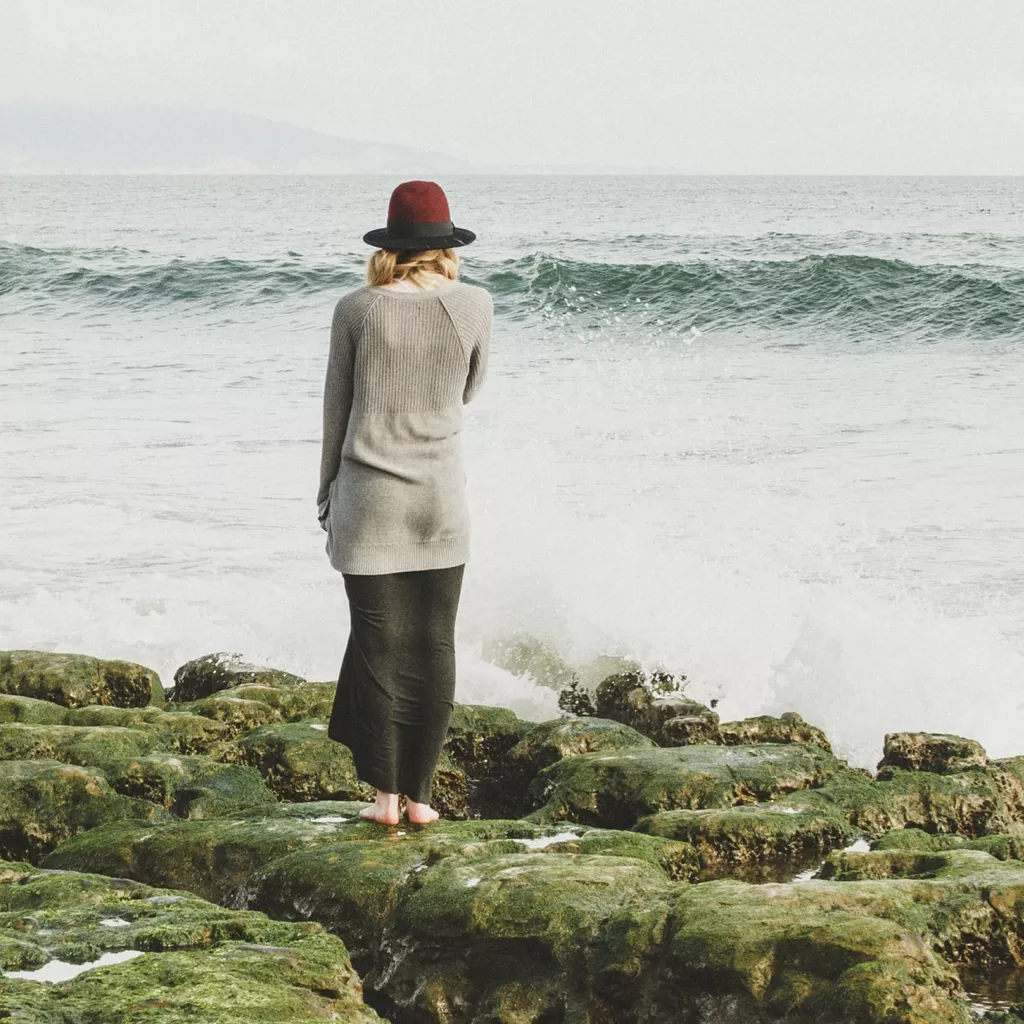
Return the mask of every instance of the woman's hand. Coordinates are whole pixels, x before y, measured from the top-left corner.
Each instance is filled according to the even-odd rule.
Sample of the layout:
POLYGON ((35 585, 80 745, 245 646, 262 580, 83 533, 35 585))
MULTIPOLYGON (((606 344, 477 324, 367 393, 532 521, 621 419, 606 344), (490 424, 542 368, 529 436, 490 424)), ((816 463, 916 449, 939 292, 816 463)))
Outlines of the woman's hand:
POLYGON ((328 523, 330 507, 329 504, 329 499, 327 499, 318 506, 318 518, 321 528, 326 531, 328 530, 328 523))

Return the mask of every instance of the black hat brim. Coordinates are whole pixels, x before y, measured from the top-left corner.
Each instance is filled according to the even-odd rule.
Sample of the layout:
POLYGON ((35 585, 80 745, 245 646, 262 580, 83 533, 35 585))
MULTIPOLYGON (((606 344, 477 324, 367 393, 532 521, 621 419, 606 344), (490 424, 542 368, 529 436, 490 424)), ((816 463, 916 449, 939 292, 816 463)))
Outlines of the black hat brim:
POLYGON ((373 229, 363 236, 363 241, 378 248, 405 251, 419 251, 460 247, 472 243, 476 238, 475 233, 468 229, 453 226, 451 235, 424 237, 412 239, 389 236, 386 228, 373 229))

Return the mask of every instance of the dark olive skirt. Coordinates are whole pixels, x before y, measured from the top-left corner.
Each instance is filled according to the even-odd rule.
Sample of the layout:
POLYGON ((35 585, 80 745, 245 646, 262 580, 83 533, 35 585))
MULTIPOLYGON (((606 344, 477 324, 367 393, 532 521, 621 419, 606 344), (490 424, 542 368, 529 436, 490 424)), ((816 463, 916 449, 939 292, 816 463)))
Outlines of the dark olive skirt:
POLYGON ((327 735, 351 749, 358 778, 381 791, 403 794, 415 802, 430 803, 432 779, 445 739, 453 708, 456 675, 454 637, 455 624, 465 566, 370 575, 343 574, 350 612, 350 629, 327 735))

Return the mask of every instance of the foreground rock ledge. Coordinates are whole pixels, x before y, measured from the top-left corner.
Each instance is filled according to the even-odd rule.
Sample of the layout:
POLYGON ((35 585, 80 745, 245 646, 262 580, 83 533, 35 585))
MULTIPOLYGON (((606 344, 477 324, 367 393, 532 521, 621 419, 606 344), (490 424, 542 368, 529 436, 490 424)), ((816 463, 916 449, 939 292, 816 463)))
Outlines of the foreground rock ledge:
POLYGON ((362 1002, 360 983, 342 942, 315 924, 276 922, 259 913, 227 910, 186 893, 154 888, 134 881, 72 872, 41 871, 21 862, 0 863, 0 1018, 51 1024, 115 1024, 145 1020, 151 1024, 267 1022, 320 1022, 331 1019, 360 1024, 380 1024, 379 1016, 362 1002))
POLYGON ((117 1022, 375 1020, 374 1012, 398 1024, 705 1024, 783 1021, 789 1024, 965 1024, 972 1016, 956 967, 1021 967, 1024 944, 1024 758, 989 759, 978 743, 955 735, 890 734, 877 777, 833 757, 826 736, 794 714, 727 722, 683 697, 648 701, 620 671, 606 718, 567 716, 545 723, 524 722, 508 709, 458 705, 435 780, 435 797, 449 821, 387 829, 357 818, 366 790, 354 775, 349 752, 325 737, 334 686, 216 656, 191 662, 167 705, 138 665, 141 688, 117 691, 93 658, 15 651, 22 673, 0 675, 0 852, 12 862, 0 869, 0 952, 9 971, 33 970, 48 958, 91 963, 104 953, 145 951, 145 955, 53 985, 7 975, 0 979, 0 1011, 40 1024, 108 1024, 117 1022), (153 916, 166 899, 180 909, 173 918, 153 916), (363 1002, 351 987, 353 967, 363 977, 363 1002))
POLYGON ((972 1018, 954 963, 1020 963, 1024 956, 1024 865, 977 849, 945 851, 913 864, 915 877, 894 868, 887 852, 884 871, 867 873, 855 854, 833 855, 836 879, 754 885, 728 880, 693 885, 683 880, 696 852, 690 844, 642 833, 589 828, 578 823, 509 821, 449 822, 391 829, 357 820, 358 803, 281 804, 271 811, 206 821, 117 822, 80 834, 46 857, 46 866, 98 871, 201 892, 228 906, 261 910, 281 919, 318 921, 343 939, 364 982, 364 998, 396 1024, 493 1021, 678 1022, 769 1020, 911 1024, 967 1024, 972 1018))

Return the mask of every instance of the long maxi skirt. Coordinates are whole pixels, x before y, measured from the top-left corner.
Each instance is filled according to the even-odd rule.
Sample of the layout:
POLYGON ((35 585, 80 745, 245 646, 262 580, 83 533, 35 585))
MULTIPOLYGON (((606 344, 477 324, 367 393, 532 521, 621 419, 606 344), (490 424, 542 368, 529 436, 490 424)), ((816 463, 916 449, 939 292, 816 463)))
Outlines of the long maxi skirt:
POLYGON ((382 791, 403 794, 414 802, 430 803, 432 778, 443 746, 454 705, 455 679, 454 630, 465 564, 452 567, 371 575, 343 573, 350 612, 350 629, 327 735, 351 749, 358 778, 382 791))

